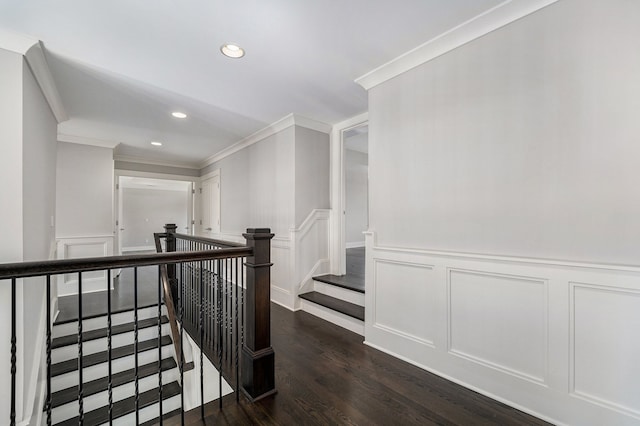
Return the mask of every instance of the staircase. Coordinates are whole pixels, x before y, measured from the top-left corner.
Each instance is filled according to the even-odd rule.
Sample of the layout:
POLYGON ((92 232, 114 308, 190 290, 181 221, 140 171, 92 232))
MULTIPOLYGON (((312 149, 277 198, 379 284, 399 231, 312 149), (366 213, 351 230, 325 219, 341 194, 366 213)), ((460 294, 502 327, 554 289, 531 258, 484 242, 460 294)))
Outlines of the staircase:
POLYGON ((358 282, 354 283, 350 276, 322 275, 313 278, 313 290, 299 295, 301 299, 301 308, 305 311, 359 334, 364 336, 364 286, 358 282))
MULTIPOLYGON (((164 418, 180 413, 181 401, 180 374, 175 358, 165 307, 162 307, 162 334, 158 342, 158 305, 138 310, 138 420, 139 424, 152 423, 159 419, 160 400, 159 375, 161 370, 162 388, 162 410, 164 418)), ((78 380, 78 321, 55 323, 52 332, 51 386, 52 390, 52 424, 67 425, 79 425, 78 380)), ((82 382, 84 424, 96 425, 109 422, 107 319, 106 315, 82 320, 83 361, 82 382)), ((112 314, 112 372, 113 424, 118 425, 136 424, 136 379, 134 347, 134 312, 132 310, 112 314)))

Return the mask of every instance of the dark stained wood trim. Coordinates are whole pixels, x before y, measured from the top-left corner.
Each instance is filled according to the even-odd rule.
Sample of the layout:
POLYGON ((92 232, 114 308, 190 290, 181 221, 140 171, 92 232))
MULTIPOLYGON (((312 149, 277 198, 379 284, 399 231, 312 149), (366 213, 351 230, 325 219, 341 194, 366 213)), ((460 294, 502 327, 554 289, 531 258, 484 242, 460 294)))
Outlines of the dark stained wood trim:
POLYGON ((313 291, 306 293, 300 294, 299 297, 306 300, 333 310, 340 313, 362 321, 364 321, 365 309, 363 306, 358 305, 339 299, 317 292, 313 291))

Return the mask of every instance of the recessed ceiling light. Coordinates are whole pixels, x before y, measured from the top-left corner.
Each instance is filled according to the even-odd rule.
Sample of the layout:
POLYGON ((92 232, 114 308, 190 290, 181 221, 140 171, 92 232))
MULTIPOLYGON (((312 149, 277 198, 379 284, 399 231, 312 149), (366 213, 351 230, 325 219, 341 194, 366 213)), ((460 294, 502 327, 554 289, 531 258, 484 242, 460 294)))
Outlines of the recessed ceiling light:
POLYGON ((182 119, 187 117, 187 115, 185 113, 181 112, 172 112, 172 115, 173 117, 182 119))
POLYGON ((158 146, 162 146, 162 143, 157 141, 153 141, 152 140, 151 145, 158 146))
POLYGON ((233 58, 240 58, 244 56, 245 52, 241 47, 235 44, 231 43, 227 43, 227 44, 222 45, 220 49, 223 54, 228 57, 233 58))

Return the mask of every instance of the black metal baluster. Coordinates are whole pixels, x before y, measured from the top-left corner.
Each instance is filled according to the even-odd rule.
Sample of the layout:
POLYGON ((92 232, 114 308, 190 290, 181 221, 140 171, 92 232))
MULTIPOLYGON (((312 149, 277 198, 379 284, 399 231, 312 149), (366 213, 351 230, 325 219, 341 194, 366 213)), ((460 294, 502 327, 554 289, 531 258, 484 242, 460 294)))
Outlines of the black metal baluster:
POLYGON ((12 277, 11 284, 11 317, 12 321, 11 326, 11 402, 10 425, 15 426, 16 422, 16 383, 17 361, 16 354, 17 348, 16 325, 16 279, 12 277))
POLYGON ((161 266, 158 266, 158 284, 157 289, 158 311, 157 317, 158 337, 157 339, 158 343, 158 386, 159 408, 159 421, 161 426, 163 423, 163 418, 162 420, 163 412, 162 385, 162 346, 161 342, 162 336, 162 294, 161 287, 162 289, 161 274, 161 266))
POLYGON ((180 278, 178 290, 179 300, 178 298, 179 311, 180 333, 180 374, 181 396, 181 425, 184 425, 184 393, 185 389, 184 382, 184 351, 183 347, 184 341, 183 342, 184 306, 184 295, 185 291, 183 279, 183 271, 185 266, 184 263, 180 263, 180 269, 179 274, 180 278))
POLYGON ((51 426, 52 421, 51 417, 52 405, 51 376, 51 337, 52 333, 51 326, 51 276, 47 274, 46 279, 46 322, 47 326, 46 343, 46 366, 47 370, 46 373, 47 389, 46 402, 47 426, 51 426))
MULTIPOLYGON (((222 376, 223 372, 222 361, 222 355, 223 351, 222 342, 223 331, 222 326, 222 317, 220 317, 218 323, 219 347, 218 351, 219 371, 219 408, 222 409, 222 376)), ((222 283, 220 282, 218 286, 218 315, 221 316, 222 314, 221 310, 222 308, 222 283)), ((221 269, 221 263, 220 259, 216 260, 219 272, 221 269)))
POLYGON ((232 259, 228 258, 225 262, 226 264, 225 283, 226 295, 227 293, 226 302, 226 308, 225 312, 227 325, 226 333, 225 333, 227 340, 226 353, 227 361, 228 365, 231 365, 231 361, 232 339, 233 326, 232 323, 232 312, 233 312, 231 308, 232 304, 231 295, 232 297, 231 278, 231 269, 232 259))
POLYGON ((139 381, 138 348, 138 267, 134 267, 134 367, 135 389, 135 411, 136 425, 140 424, 139 423, 139 381))
POLYGON ((108 409, 109 425, 113 424, 113 392, 112 373, 113 375, 112 366, 112 314, 111 285, 110 287, 111 279, 111 270, 107 270, 107 306, 108 310, 107 315, 107 336, 108 370, 108 409))
POLYGON ((83 345, 82 341, 83 325, 82 291, 82 272, 79 272, 78 283, 78 337, 77 335, 78 343, 78 391, 79 413, 79 424, 83 425, 84 421, 83 392, 83 345))
POLYGON ((203 353, 204 351, 203 340, 203 290, 204 262, 200 262, 200 319, 199 323, 200 339, 200 382, 201 404, 200 408, 201 410, 201 418, 204 422, 204 385, 203 362, 203 353))
POLYGON ((238 308, 239 302, 238 275, 238 268, 239 258, 235 258, 235 281, 234 279, 235 286, 235 346, 234 344, 235 352, 235 363, 236 383, 236 387, 235 391, 236 395, 236 401, 239 402, 239 349, 240 351, 239 342, 239 323, 238 319, 239 307, 238 308))

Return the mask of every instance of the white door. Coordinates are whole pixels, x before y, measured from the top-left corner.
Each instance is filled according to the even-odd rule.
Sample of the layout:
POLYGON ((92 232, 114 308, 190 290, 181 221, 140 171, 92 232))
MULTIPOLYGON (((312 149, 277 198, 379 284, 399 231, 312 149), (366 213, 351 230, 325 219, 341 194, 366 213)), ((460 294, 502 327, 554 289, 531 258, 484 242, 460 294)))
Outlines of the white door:
POLYGON ((201 200, 202 204, 202 228, 203 234, 207 235, 220 234, 220 175, 215 175, 202 181, 201 192, 202 196, 201 200))

